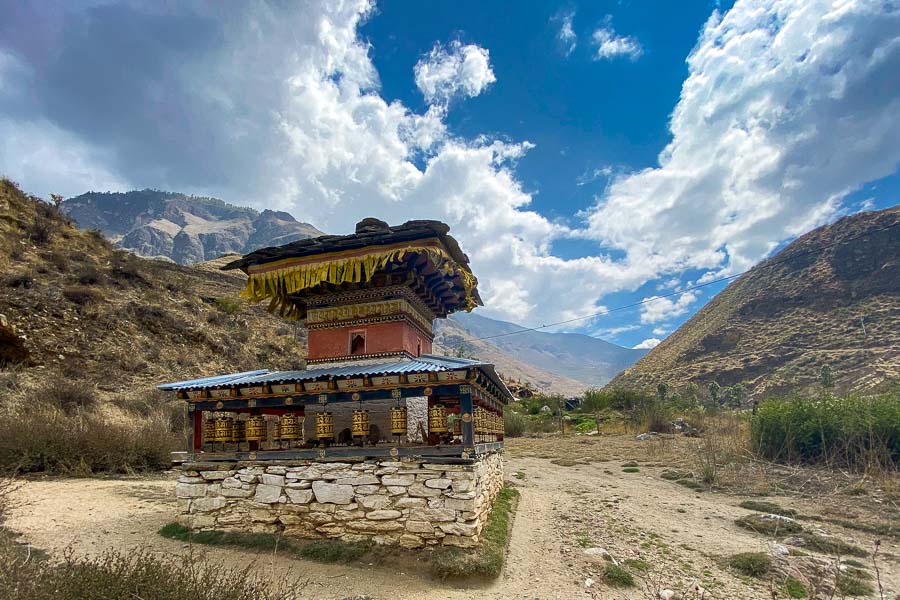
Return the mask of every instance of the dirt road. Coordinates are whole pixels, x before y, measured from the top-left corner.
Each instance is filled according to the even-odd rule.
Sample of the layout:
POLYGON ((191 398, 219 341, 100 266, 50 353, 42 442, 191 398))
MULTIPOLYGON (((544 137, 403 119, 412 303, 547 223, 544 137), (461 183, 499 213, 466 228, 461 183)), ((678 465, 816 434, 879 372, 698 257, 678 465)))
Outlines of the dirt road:
MULTIPOLYGON (((374 599, 469 599, 473 596, 492 599, 553 599, 558 598, 641 599, 658 597, 658 588, 683 592, 698 584, 706 590, 705 598, 734 599, 772 599, 768 584, 737 575, 728 567, 724 558, 741 551, 769 551, 766 539, 734 526, 734 519, 750 512, 737 506, 741 498, 706 492, 699 493, 658 477, 665 467, 642 464, 638 473, 624 473, 621 459, 564 465, 554 464, 540 447, 511 444, 507 460, 507 478, 522 491, 504 573, 491 584, 466 588, 433 580, 421 573, 405 572, 389 565, 327 565, 286 557, 222 548, 193 546, 162 538, 154 532, 174 518, 174 478, 100 480, 94 479, 59 479, 30 481, 15 495, 18 505, 8 525, 33 545, 57 555, 69 547, 78 555, 94 555, 110 549, 125 551, 140 548, 156 553, 175 556, 192 550, 226 566, 242 568, 252 561, 260 573, 274 580, 301 581, 303 597, 333 599, 365 594, 374 599), (606 561, 592 548, 602 548, 636 576, 636 588, 613 589, 602 582, 606 561)), ((883 561, 887 588, 900 591, 898 563, 883 561)), ((832 531, 865 547, 872 540, 862 534, 832 531)), ((776 498, 778 502, 809 510, 810 499, 776 498)), ((899 555, 897 538, 887 538, 883 552, 899 555)), ((610 456, 593 448, 587 454, 610 456)))

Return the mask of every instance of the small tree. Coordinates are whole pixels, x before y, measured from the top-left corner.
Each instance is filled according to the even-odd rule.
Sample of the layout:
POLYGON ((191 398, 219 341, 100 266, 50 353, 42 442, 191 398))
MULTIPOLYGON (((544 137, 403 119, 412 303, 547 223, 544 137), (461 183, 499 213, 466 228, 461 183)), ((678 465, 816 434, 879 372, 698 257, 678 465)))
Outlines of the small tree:
POLYGON ((834 376, 832 370, 828 364, 823 365, 820 371, 820 382, 822 386, 825 390, 830 390, 834 388, 834 376))
POLYGON ((585 391, 582 402, 582 409, 593 414, 596 424, 596 428, 598 435, 600 432, 602 413, 609 408, 611 400, 610 395, 596 388, 585 391))
POLYGON ((708 384, 708 391, 711 403, 714 406, 718 406, 721 394, 721 386, 715 381, 713 381, 708 384))
POLYGON ((743 406, 745 393, 744 387, 741 383, 737 383, 727 388, 727 405, 731 408, 740 408, 743 406))
POLYGON ((657 385, 657 397, 660 402, 665 403, 668 391, 668 385, 662 382, 657 385))
POLYGON ((57 211, 60 209, 61 205, 65 198, 60 194, 52 193, 50 195, 51 203, 57 211))

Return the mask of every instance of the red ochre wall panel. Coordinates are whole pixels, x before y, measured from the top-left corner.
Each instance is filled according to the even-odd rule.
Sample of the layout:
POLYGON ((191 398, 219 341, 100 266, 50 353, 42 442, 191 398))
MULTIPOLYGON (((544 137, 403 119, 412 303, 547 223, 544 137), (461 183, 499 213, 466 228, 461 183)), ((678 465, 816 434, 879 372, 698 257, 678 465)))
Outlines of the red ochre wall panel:
POLYGON ((431 339, 405 321, 345 326, 310 330, 308 336, 308 360, 345 357, 350 356, 350 346, 351 334, 362 333, 365 337, 365 354, 405 351, 414 356, 433 352, 431 339))

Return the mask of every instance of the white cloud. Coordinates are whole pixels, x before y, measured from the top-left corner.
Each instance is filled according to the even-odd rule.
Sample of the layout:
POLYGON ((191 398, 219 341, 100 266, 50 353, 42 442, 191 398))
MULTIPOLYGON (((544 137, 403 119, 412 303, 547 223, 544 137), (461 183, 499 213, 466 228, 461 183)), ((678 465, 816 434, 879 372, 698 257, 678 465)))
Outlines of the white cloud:
POLYGON ((588 216, 586 235, 625 252, 625 263, 661 274, 680 272, 689 268, 708 269, 719 275, 744 271, 783 241, 819 225, 834 215, 846 193, 897 170, 900 152, 900 5, 872 0, 824 1, 794 0, 738 1, 729 12, 711 16, 688 60, 689 75, 671 119, 672 140, 659 156, 659 166, 616 178, 588 216))
POLYGON ((650 349, 654 348, 661 343, 661 340, 656 338, 648 338, 633 347, 633 349, 650 349))
POLYGON ((657 327, 652 330, 652 334, 659 336, 665 335, 668 331, 667 329, 661 327, 657 327))
POLYGON ((697 299, 697 295, 693 292, 686 292, 673 299, 675 297, 662 297, 654 296, 650 298, 645 298, 646 303, 641 306, 640 320, 642 324, 653 324, 671 319, 685 314, 689 311, 691 306, 697 299))
MULTIPOLYGON (((399 101, 387 102, 379 93, 378 76, 357 26, 373 9, 367 0, 294 4, 243 4, 232 14, 154 5, 150 18, 183 19, 190 36, 162 43, 153 37, 159 28, 131 26, 126 48, 116 48, 122 29, 114 19, 91 18, 57 38, 39 29, 47 19, 31 19, 19 26, 43 42, 28 47, 57 49, 28 62, 36 72, 45 60, 73 61, 53 65, 50 75, 40 72, 8 79, 7 74, 23 67, 0 60, 0 168, 30 191, 76 193, 89 189, 153 187, 214 195, 232 202, 287 210, 329 232, 347 233, 361 217, 374 215, 396 224, 415 217, 445 220, 471 258, 489 314, 533 326, 600 312, 602 296, 689 269, 743 269, 779 242, 826 219, 846 192, 892 171, 900 158, 898 89, 900 16, 889 5, 848 1, 833 10, 822 4, 770 1, 752 10, 740 0, 732 11, 709 21, 689 62, 689 76, 671 121, 672 139, 656 168, 616 176, 597 205, 585 215, 586 227, 576 232, 529 209, 532 198, 516 178, 515 162, 533 147, 527 142, 453 138, 446 129, 446 101, 452 96, 479 93, 494 79, 486 51, 474 46, 470 68, 430 70, 422 91, 436 100, 425 113, 415 113, 399 101), (577 235, 602 242, 618 252, 567 260, 551 254, 553 240, 577 235), (103 86, 108 61, 133 49, 160 63, 158 72, 120 66, 114 88, 103 86), (60 99, 46 117, 15 112, 42 109, 32 98, 60 99), (82 76, 53 84, 51 76, 78 70, 82 76)), ((671 318, 685 295, 645 318, 671 318)), ((144 5, 130 3, 114 10, 139 20, 144 5)), ((467 55, 452 43, 441 51, 464 65, 467 55)))
POLYGON ((577 36, 573 29, 574 11, 565 13, 561 13, 551 19, 560 23, 560 28, 557 34, 557 39, 566 57, 574 51, 577 46, 577 36))
POLYGON ((592 35, 592 40, 597 49, 594 60, 604 60, 625 57, 633 61, 638 59, 643 53, 643 47, 636 37, 619 35, 612 26, 611 16, 607 15, 602 26, 595 30, 592 35))
POLYGON ((414 67, 415 83, 428 103, 445 104, 458 97, 473 97, 482 93, 496 79, 490 64, 488 50, 473 44, 465 45, 455 39, 446 47, 436 44, 432 50, 417 62, 414 67))

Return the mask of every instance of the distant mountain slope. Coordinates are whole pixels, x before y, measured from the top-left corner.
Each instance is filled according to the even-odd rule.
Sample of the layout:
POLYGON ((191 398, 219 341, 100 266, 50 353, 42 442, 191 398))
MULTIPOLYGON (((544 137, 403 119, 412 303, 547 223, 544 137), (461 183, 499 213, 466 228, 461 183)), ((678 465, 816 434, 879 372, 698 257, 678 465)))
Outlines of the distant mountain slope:
POLYGON ((64 201, 61 208, 84 229, 99 229, 119 246, 143 256, 169 258, 181 264, 190 264, 216 258, 227 253, 246 253, 254 249, 322 235, 321 231, 307 223, 299 222, 288 213, 266 210, 261 213, 251 208, 234 206, 217 199, 153 190, 143 190, 123 193, 104 193, 90 192, 64 201))
POLYGON ((612 381, 611 386, 652 388, 661 381, 677 387, 692 382, 703 385, 715 379, 721 386, 741 382, 756 396, 815 389, 823 365, 829 365, 835 376, 838 390, 864 390, 880 388, 900 379, 900 224, 900 206, 885 210, 856 214, 806 234, 729 285, 696 314, 637 363, 612 381))
POLYGON ((468 351, 480 358, 493 361, 508 377, 519 378, 513 371, 532 372, 531 376, 522 376, 539 388, 574 395, 591 386, 601 386, 618 373, 638 360, 647 351, 629 349, 583 334, 531 331, 480 341, 471 341, 475 338, 489 337, 521 330, 522 326, 492 319, 475 314, 458 313, 446 321, 436 321, 436 333, 438 342, 450 351, 463 344, 468 351), (549 378, 538 373, 551 373, 549 378))

